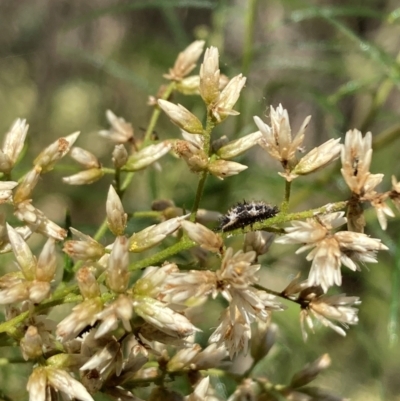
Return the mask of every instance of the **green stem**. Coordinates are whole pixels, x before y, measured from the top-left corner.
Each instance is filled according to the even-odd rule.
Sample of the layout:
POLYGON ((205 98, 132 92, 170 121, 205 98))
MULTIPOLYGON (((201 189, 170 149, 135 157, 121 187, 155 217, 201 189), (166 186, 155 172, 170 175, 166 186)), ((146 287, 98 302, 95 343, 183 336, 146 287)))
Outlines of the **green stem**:
MULTIPOLYGON (((148 126, 144 136, 144 140, 142 144, 147 145, 147 143, 151 141, 151 136, 153 131, 155 127, 161 112, 161 109, 157 106, 155 106, 148 126)), ((165 90, 161 98, 161 99, 166 100, 168 99, 175 88, 175 82, 170 82, 170 83, 165 90)))
MULTIPOLYGON (((190 221, 195 221, 197 211, 199 208, 206 181, 209 174, 208 170, 204 170, 199 180, 196 192, 196 195, 193 207, 191 212, 190 221)), ((209 109, 207 112, 207 117, 206 128, 204 132, 204 145, 203 150, 210 158, 212 150, 211 143, 211 134, 213 129, 215 125, 212 118, 212 114, 209 109)))
POLYGON ((101 239, 107 230, 108 227, 107 220, 106 218, 102 223, 101 225, 96 232, 94 236, 94 239, 97 241, 101 239))
POLYGON ((291 181, 287 181, 286 179, 285 184, 285 191, 284 200, 281 207, 282 212, 286 213, 288 211, 289 207, 289 203, 291 191, 291 181))
POLYGON ((168 259, 181 251, 189 249, 197 245, 196 243, 184 236, 180 241, 173 245, 147 258, 141 259, 141 260, 130 265, 128 269, 129 271, 133 271, 145 268, 149 266, 156 265, 168 259))
POLYGON ((208 175, 208 171, 203 171, 203 172, 200 179, 198 183, 195 200, 192 210, 190 218, 190 221, 194 222, 196 217, 197 210, 199 209, 201 199, 205 185, 208 175))

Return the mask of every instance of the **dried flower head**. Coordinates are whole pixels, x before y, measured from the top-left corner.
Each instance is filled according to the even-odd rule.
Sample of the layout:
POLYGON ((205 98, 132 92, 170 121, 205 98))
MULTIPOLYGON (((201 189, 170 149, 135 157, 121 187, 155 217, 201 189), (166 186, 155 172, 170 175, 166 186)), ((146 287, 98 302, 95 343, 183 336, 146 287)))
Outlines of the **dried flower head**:
POLYGON ((341 277, 340 266, 343 264, 352 270, 359 270, 358 262, 365 263, 365 262, 376 263, 376 254, 378 250, 384 250, 389 249, 378 239, 370 238, 366 234, 344 231, 333 233, 330 231, 346 223, 346 219, 343 212, 337 212, 304 221, 292 221, 292 227, 286 228, 286 234, 276 240, 277 243, 288 244, 300 244, 304 245, 295 253, 300 253, 309 249, 313 248, 306 258, 313 261, 309 276, 309 282, 310 286, 319 285, 326 291, 332 284, 341 285, 341 277))
POLYGON ((313 319, 332 329, 340 335, 345 336, 347 332, 341 327, 348 328, 348 325, 354 325, 358 323, 358 309, 353 306, 361 303, 358 297, 349 297, 345 294, 341 294, 329 296, 321 294, 321 289, 311 287, 304 290, 300 293, 299 299, 304 299, 307 301, 304 305, 301 312, 300 317, 303 339, 306 340, 308 336, 305 326, 305 322, 310 330, 314 331, 314 324, 313 319))

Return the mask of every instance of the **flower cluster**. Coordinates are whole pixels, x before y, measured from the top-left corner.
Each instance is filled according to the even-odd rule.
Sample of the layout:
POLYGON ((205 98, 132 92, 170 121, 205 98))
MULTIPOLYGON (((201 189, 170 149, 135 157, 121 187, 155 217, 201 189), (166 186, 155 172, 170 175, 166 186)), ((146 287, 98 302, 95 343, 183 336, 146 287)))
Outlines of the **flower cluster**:
POLYGON ((12 253, 17 267, 10 267, 0 279, 0 304, 6 305, 5 321, 0 323, 0 333, 20 347, 23 358, 34 366, 26 385, 31 400, 54 400, 60 392, 64 398, 91 401, 98 391, 113 400, 134 401, 184 398, 167 384, 181 376, 188 382, 186 401, 216 400, 217 396, 209 377, 221 365, 221 373, 229 361, 245 355, 252 360, 252 367, 237 377, 238 386, 228 400, 257 399, 340 399, 323 390, 307 386, 330 362, 329 355, 324 355, 295 374, 288 385, 275 385, 266 377, 253 376, 253 368, 266 357, 274 343, 279 328, 272 322, 274 312, 286 309, 277 298, 297 304, 304 340, 318 322, 345 336, 344 328, 357 323, 359 297, 327 293, 332 286, 342 285, 341 265, 358 272, 364 263, 377 263, 377 251, 388 249, 380 240, 364 234, 363 204, 370 204, 376 211, 382 228, 386 228, 386 215, 394 215, 386 201, 390 199, 400 209, 400 186, 394 177, 392 190, 381 193, 376 190, 384 175, 370 173, 372 136, 355 130, 347 132, 344 144, 333 138, 298 158, 310 117, 305 119, 297 134, 292 138, 288 112, 281 106, 271 107, 270 126, 255 116, 258 131, 231 140, 224 136, 215 139, 213 129, 238 112, 234 108, 247 79, 240 74, 230 79, 220 74, 218 49, 214 47, 207 48, 198 75, 191 75, 203 51, 204 41, 195 41, 178 55, 174 65, 164 76, 168 81, 149 102, 153 109, 152 122, 143 137, 136 134, 132 124, 108 110, 105 115, 111 127, 98 133, 112 143, 109 160, 112 167, 104 167, 93 153, 74 145, 80 133, 60 138, 40 152, 29 171, 17 180, 15 168, 20 160, 28 129, 25 120, 17 120, 6 135, 0 153, 0 203, 11 206, 13 217, 0 212, 0 253, 12 253), (111 174, 115 177, 107 193, 104 222, 94 236, 70 226, 62 228, 33 205, 33 193, 42 175, 51 171, 67 154, 80 166, 76 173, 62 179, 68 185, 90 184, 111 174), (239 174, 250 166, 232 160, 258 145, 282 164, 286 188, 284 201, 277 207, 263 201, 241 201, 226 214, 200 208, 206 182, 210 175, 222 179, 239 174), (128 213, 123 197, 136 172, 148 168, 170 153, 181 158, 191 172, 198 173, 197 188, 190 210, 170 199, 154 199, 148 211, 128 213), (292 180, 322 169, 341 156, 343 179, 351 191, 349 199, 302 212, 289 213, 290 189, 292 180), (282 292, 261 285, 262 255, 267 253, 274 242, 301 245, 296 254, 307 251, 311 267, 307 280, 294 279, 282 292), (154 138, 152 132, 161 110, 180 128, 182 138, 154 138), (202 99, 205 118, 198 117, 183 106, 172 102, 170 95, 176 91, 185 94, 197 94, 202 99), (206 329, 195 320, 200 311, 205 313, 205 301, 224 305, 218 324, 212 321, 206 329), (146 227, 128 224, 138 216, 155 219, 146 227), (242 248, 227 241, 227 237, 243 235, 242 248), (37 259, 31 249, 42 237, 44 245, 37 259), (52 307, 72 303, 73 307, 60 311, 52 307), (58 253, 58 244, 64 253, 63 270, 58 253), (348 230, 338 231, 346 223, 348 230))

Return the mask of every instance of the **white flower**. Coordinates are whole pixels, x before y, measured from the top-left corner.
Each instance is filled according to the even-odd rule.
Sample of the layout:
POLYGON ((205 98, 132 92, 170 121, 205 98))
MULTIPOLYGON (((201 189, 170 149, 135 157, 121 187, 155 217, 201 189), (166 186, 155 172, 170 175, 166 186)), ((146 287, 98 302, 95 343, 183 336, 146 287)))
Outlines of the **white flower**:
POLYGON ((126 122, 123 118, 116 116, 111 110, 107 110, 106 115, 107 119, 111 126, 111 130, 105 130, 99 131, 99 135, 108 138, 113 141, 117 143, 125 143, 130 141, 133 137, 134 133, 131 124, 126 122))
POLYGON ((254 121, 263 135, 263 138, 260 139, 259 144, 274 158, 280 161, 285 168, 289 164, 296 164, 295 152, 302 146, 304 138, 304 133, 312 116, 307 116, 302 125, 292 140, 291 130, 288 113, 286 109, 283 109, 281 103, 275 110, 271 105, 270 110, 271 126, 269 126, 262 121, 259 117, 254 117, 254 121))
POLYGON ((334 284, 341 285, 341 277, 340 266, 343 264, 353 270, 359 270, 357 262, 376 262, 376 252, 379 250, 385 250, 388 248, 381 243, 379 239, 370 238, 364 234, 355 232, 343 231, 332 233, 331 230, 346 223, 346 219, 343 212, 337 212, 307 220, 303 222, 299 221, 292 222, 292 227, 286 228, 287 234, 276 240, 277 243, 288 244, 300 244, 304 245, 295 253, 300 253, 309 249, 313 248, 306 258, 310 261, 312 260, 312 264, 309 276, 309 286, 320 285, 325 291, 334 284))
POLYGON ((226 309, 221 318, 221 323, 210 337, 209 339, 209 343, 216 343, 218 346, 224 344, 229 354, 231 359, 240 352, 242 352, 246 355, 248 351, 248 347, 251 334, 250 326, 246 323, 241 314, 236 310, 234 316, 226 309))
POLYGON ((311 299, 307 307, 302 310, 300 315, 303 337, 305 341, 308 335, 305 329, 304 321, 312 331, 314 327, 313 318, 320 322, 325 326, 329 327, 339 334, 345 337, 346 333, 345 330, 339 325, 332 322, 332 320, 336 321, 346 328, 350 325, 354 325, 358 323, 358 309, 352 306, 362 303, 361 302, 358 297, 347 297, 346 294, 337 294, 339 295, 327 296, 319 296, 317 295, 311 299))

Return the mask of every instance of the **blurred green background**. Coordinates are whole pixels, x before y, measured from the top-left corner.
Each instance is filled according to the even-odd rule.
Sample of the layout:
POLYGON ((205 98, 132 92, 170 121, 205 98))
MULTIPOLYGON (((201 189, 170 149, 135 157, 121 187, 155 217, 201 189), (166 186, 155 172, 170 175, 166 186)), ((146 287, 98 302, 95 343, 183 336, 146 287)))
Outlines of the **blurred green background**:
MULTIPOLYGON (((251 116, 269 116, 268 106, 281 104, 288 109, 294 133, 299 128, 304 118, 311 113, 312 120, 307 132, 306 145, 308 149, 354 128, 373 133, 375 149, 371 172, 385 174, 382 190, 389 190, 391 174, 400 178, 399 150, 400 146, 400 66, 396 60, 400 47, 400 10, 398 1, 374 0, 355 1, 193 0, 130 0, 122 2, 107 0, 80 1, 76 0, 1 0, 0 5, 0 131, 5 132, 16 117, 26 118, 30 125, 28 154, 18 168, 23 174, 43 147, 58 138, 78 130, 82 132, 77 145, 94 152, 106 166, 111 166, 112 143, 98 137, 97 130, 108 127, 104 112, 109 109, 131 122, 138 137, 142 137, 153 109, 147 105, 148 95, 155 95, 163 80, 162 76, 173 64, 177 54, 196 38, 219 48, 221 72, 231 77, 241 72, 249 78, 236 108, 242 114, 228 119, 215 130, 216 137, 224 135, 232 139, 257 130, 251 116)), ((317 380, 319 384, 355 401, 400 400, 400 351, 398 333, 400 275, 398 218, 391 220, 387 232, 381 232, 373 212, 367 211, 367 233, 383 240, 391 252, 379 255, 379 263, 356 273, 343 269, 344 279, 343 292, 361 297, 359 325, 350 329, 345 339, 322 327, 303 344, 298 321, 298 309, 289 305, 289 311, 273 315, 280 328, 278 343, 260 371, 274 382, 286 383, 294 372, 327 351, 333 359, 332 367, 317 380)), ((80 169, 66 160, 61 167, 43 177, 35 194, 34 204, 62 225, 66 207, 71 210, 72 225, 91 234, 104 218, 106 193, 112 178, 107 176, 91 186, 73 187, 62 185, 60 178, 80 169)), ((261 199, 277 204, 283 199, 284 181, 276 174, 280 167, 258 147, 237 160, 250 167, 238 176, 221 181, 211 177, 207 183, 202 207, 223 212, 236 201, 261 199)), ((151 169, 138 173, 124 199, 127 212, 148 210, 153 199, 170 198, 179 206, 191 208, 198 179, 183 162, 166 155, 161 161, 162 172, 151 169)), ((336 166, 308 177, 295 180, 292 190, 292 210, 302 210, 347 198, 348 192, 336 166)), ((300 269, 305 277, 309 267, 302 255, 294 257, 290 247, 275 244, 268 255, 261 259, 263 266, 261 284, 281 291, 300 269)), ((0 383, 5 393, 10 394, 16 378, 20 384, 15 399, 25 399, 26 369, 17 364, 11 369, 0 369, 0 383)), ((179 130, 163 115, 155 130, 160 139, 179 137, 179 130)), ((204 117, 204 108, 199 98, 174 95, 172 101, 181 103, 200 117, 204 117)), ((241 237, 230 242, 239 249, 241 237)), ((149 222, 137 221, 134 230, 149 222)))

